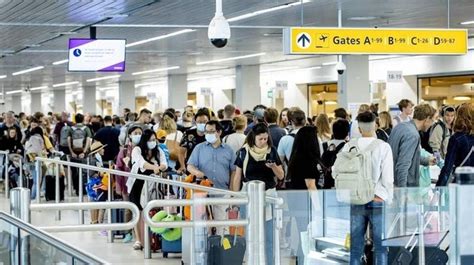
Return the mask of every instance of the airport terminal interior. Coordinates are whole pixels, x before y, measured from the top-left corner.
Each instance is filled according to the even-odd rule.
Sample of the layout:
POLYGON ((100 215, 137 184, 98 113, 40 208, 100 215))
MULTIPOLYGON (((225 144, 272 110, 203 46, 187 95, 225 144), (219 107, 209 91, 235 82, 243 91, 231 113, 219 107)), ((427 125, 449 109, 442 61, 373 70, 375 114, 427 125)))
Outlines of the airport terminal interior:
POLYGON ((224 265, 434 264, 474 264, 474 146, 474 0, 113 0, 0 0, 0 264, 149 264, 224 265))

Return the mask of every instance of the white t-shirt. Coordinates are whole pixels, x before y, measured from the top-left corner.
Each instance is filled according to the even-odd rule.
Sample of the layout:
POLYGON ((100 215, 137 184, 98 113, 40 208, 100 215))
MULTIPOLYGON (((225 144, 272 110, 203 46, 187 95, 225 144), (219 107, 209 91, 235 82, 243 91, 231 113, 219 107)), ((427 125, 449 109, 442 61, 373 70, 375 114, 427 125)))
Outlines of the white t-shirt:
POLYGON ((222 142, 230 146, 232 150, 236 153, 241 149, 244 144, 246 137, 246 135, 242 133, 234 133, 224 137, 224 138, 222 142))
MULTIPOLYGON (((140 147, 137 146, 132 149, 131 158, 132 164, 131 173, 138 174, 139 174, 146 171, 144 167, 144 166, 146 162, 145 158, 142 156, 140 147)), ((168 167, 165 154, 164 153, 159 147, 158 149, 160 158, 160 165, 165 165, 165 167, 168 167)), ((128 192, 130 193, 132 188, 135 181, 135 178, 128 177, 126 184, 128 192)), ((154 160, 155 161, 150 161, 152 162, 157 165, 158 165, 158 161, 154 160)))

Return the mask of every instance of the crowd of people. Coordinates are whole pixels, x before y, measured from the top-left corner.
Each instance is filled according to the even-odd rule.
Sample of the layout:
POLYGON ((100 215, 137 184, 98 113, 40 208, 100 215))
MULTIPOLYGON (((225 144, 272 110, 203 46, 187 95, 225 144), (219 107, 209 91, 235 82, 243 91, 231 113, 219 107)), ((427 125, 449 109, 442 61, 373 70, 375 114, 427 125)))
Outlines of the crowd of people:
MULTIPOLYGON (((399 104, 400 114, 393 117, 388 111, 378 112, 376 107, 365 104, 360 106, 358 113, 353 113, 355 120, 342 107, 331 113, 322 113, 309 119, 304 111, 296 107, 281 110, 261 105, 243 113, 233 105, 228 105, 216 114, 211 109, 202 108, 195 111, 192 106, 186 106, 181 112, 171 108, 161 112, 154 113, 146 108, 137 113, 125 108, 121 115, 105 116, 78 113, 72 116, 65 112, 59 114, 38 112, 29 116, 23 113, 5 112, 0 119, 0 149, 23 158, 33 183, 33 192, 35 185, 41 185, 44 191, 44 181, 36 177, 34 162, 35 157, 53 156, 57 151, 69 156, 72 162, 89 163, 102 167, 110 167, 122 171, 146 175, 161 176, 165 173, 175 179, 184 174, 191 174, 197 179, 209 179, 216 188, 237 191, 244 189, 247 182, 253 180, 264 181, 267 194, 277 194, 278 190, 306 190, 313 191, 342 187, 342 176, 347 175, 347 165, 338 153, 351 153, 355 149, 368 155, 369 172, 362 174, 370 177, 371 200, 351 206, 351 264, 360 264, 364 254, 365 236, 369 222, 371 226, 376 264, 387 264, 387 248, 382 246, 383 223, 382 209, 384 204, 392 202, 394 188, 417 187, 426 183, 423 167, 437 165, 442 169, 439 176, 427 176, 437 180, 436 186, 444 186, 455 181, 454 168, 462 166, 474 166, 473 152, 474 138, 474 107, 471 102, 457 106, 443 106, 438 110, 425 103, 415 105, 409 100, 401 100, 399 104)), ((142 211, 141 196, 144 186, 144 180, 112 175, 115 195, 135 203, 142 211)), ((106 200, 107 186, 101 175, 99 181, 86 192, 97 200, 106 200)), ((141 220, 133 233, 127 234, 125 241, 131 242, 135 237, 134 249, 139 250, 143 248, 143 221, 141 220)), ((267 220, 265 233, 267 245, 266 250, 268 264, 272 264, 273 255, 272 222, 267 220)), ((225 207, 214 207, 213 212, 216 219, 226 219, 225 207)), ((79 174, 77 170, 71 170, 74 190, 79 194, 79 174)), ((92 222, 101 222, 101 213, 94 213, 92 222)), ((302 260, 301 246, 298 251, 298 260, 302 260)), ((303 230, 308 223, 303 223, 298 226, 303 230)), ((32 192, 32 198, 43 195, 32 192)))

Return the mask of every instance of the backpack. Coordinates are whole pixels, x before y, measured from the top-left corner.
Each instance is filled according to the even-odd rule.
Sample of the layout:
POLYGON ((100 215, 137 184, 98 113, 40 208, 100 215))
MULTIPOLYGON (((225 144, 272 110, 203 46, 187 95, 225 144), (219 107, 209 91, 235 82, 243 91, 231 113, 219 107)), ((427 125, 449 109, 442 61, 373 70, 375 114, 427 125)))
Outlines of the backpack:
POLYGON ((68 136, 69 128, 71 127, 69 127, 66 122, 62 128, 61 128, 59 136, 59 145, 63 147, 68 147, 68 136))
POLYGON ((388 142, 389 136, 385 130, 381 129, 377 129, 376 132, 376 134, 377 138, 385 142, 388 142))
POLYGON ((335 180, 336 196, 338 201, 358 205, 362 205, 366 204, 374 199, 374 192, 375 186, 372 174, 372 151, 378 144, 380 140, 376 139, 364 150, 360 150, 357 144, 357 139, 349 142, 349 150, 338 153, 333 169, 333 176, 335 180))
POLYGON ((420 132, 420 136, 421 144, 422 148, 429 152, 429 153, 433 154, 433 150, 429 142, 430 137, 437 125, 441 126, 443 132, 440 150, 443 150, 444 146, 444 140, 446 137, 446 126, 443 121, 439 120, 433 124, 427 132, 420 132))
POLYGON ((75 151, 83 151, 84 149, 85 144, 87 136, 86 129, 88 127, 84 126, 80 127, 73 126, 72 129, 72 149, 75 151))
POLYGON ((166 143, 166 146, 169 151, 169 159, 174 161, 178 161, 179 160, 179 156, 180 146, 178 141, 177 140, 178 131, 176 131, 174 140, 169 140, 167 139, 165 143, 166 143))
POLYGON ((321 168, 321 174, 320 179, 324 180, 323 181, 322 186, 323 189, 332 189, 335 185, 333 176, 332 175, 332 167, 336 161, 337 155, 344 146, 346 142, 342 142, 337 146, 334 144, 329 145, 325 150, 321 158, 320 164, 321 168))

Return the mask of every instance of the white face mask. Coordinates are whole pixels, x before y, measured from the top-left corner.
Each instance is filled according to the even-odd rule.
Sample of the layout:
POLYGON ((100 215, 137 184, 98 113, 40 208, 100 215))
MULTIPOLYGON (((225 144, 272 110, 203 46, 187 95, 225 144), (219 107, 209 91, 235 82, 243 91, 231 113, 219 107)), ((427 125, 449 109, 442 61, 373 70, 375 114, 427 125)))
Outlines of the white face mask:
POLYGON ((197 123, 196 125, 197 129, 197 131, 201 132, 205 132, 205 128, 206 124, 201 123, 197 123))
POLYGON ((216 143, 217 139, 217 138, 216 134, 206 134, 205 137, 206 141, 211 144, 212 144, 216 143))
POLYGON ((143 135, 132 135, 131 138, 132 143, 136 145, 138 145, 141 139, 141 136, 143 135))
POLYGON ((102 156, 98 153, 96 153, 95 156, 96 159, 98 164, 101 164, 96 166, 101 167, 102 167, 103 162, 102 160, 102 156))
POLYGON ((157 143, 155 142, 157 141, 148 141, 147 144, 147 146, 149 150, 154 150, 152 149, 156 148, 157 143))

